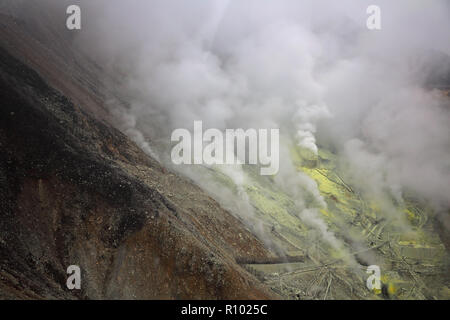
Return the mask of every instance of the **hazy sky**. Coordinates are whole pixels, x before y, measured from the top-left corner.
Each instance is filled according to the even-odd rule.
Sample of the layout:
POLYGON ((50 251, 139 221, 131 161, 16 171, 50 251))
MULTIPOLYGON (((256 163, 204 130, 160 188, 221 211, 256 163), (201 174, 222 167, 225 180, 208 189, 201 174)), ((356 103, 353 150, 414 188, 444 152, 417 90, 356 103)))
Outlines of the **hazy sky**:
MULTIPOLYGON (((445 0, 350 1, 246 0, 126 0, 98 0, 93 1, 73 1, 82 5, 83 28, 77 39, 78 46, 119 74, 123 88, 130 100, 131 109, 123 115, 124 126, 148 151, 156 147, 157 142, 170 142, 170 132, 175 128, 192 128, 193 120, 203 120, 205 127, 226 128, 279 128, 284 138, 314 152, 318 144, 327 145, 339 154, 352 182, 381 201, 393 196, 401 200, 403 191, 410 190, 431 201, 438 211, 446 212, 450 207, 450 101, 425 85, 431 75, 450 73, 450 3, 445 0), (373 3, 381 8, 381 30, 368 30, 366 26, 366 8, 373 3)), ((290 158, 285 156, 280 163, 280 175, 292 176, 290 158)), ((315 193, 314 187, 301 176, 298 182, 315 193)), ((282 188, 286 179, 277 179, 282 188)), ((54 5, 58 1, 46 0, 54 5)))

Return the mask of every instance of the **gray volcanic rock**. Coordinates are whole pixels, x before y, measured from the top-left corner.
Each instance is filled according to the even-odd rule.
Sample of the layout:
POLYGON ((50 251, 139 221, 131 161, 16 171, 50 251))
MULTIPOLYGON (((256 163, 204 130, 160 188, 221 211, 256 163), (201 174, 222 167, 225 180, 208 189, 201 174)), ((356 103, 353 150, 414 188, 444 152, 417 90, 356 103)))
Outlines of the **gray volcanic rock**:
POLYGON ((70 99, 48 85, 36 72, 1 47, 0 52, 0 216, 0 298, 38 299, 47 298, 100 298, 272 298, 276 295, 236 263, 235 259, 264 259, 271 256, 260 241, 246 229, 242 223, 222 208, 199 188, 165 169, 146 155, 124 135, 106 123, 98 120, 81 105, 74 105, 70 99), (70 265, 80 265, 82 272, 82 289, 70 291, 66 287, 66 268, 70 265))

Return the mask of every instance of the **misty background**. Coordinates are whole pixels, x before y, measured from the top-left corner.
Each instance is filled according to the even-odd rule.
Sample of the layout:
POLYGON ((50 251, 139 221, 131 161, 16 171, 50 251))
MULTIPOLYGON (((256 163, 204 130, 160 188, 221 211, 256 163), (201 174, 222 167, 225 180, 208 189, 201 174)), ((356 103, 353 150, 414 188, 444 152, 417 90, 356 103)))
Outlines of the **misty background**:
MULTIPOLYGON (((213 0, 209 1, 141 0, 98 0, 94 1, 67 1, 82 6, 82 30, 73 35, 74 47, 86 53, 120 79, 116 89, 127 103, 110 96, 107 105, 117 117, 119 126, 149 154, 170 167, 170 133, 177 128, 192 129, 194 120, 202 120, 204 128, 279 128, 281 136, 280 157, 280 171, 272 182, 296 199, 299 215, 336 246, 341 246, 316 213, 326 205, 314 181, 295 168, 288 149, 294 144, 314 156, 322 145, 336 153, 350 183, 370 198, 377 200, 386 216, 396 215, 395 203, 401 203, 405 193, 410 193, 431 205, 449 230, 448 215, 450 207, 450 101, 436 87, 449 85, 450 63, 450 3, 444 0, 364 1, 303 1, 213 0), (370 30, 366 27, 367 7, 373 4, 381 7, 381 30, 370 30)), ((218 168, 238 186, 239 199, 215 185, 206 172, 197 168, 180 166, 173 168, 195 180, 235 213, 244 216, 249 223, 258 225, 243 186, 248 178, 240 166, 218 168)), ((46 5, 57 12, 65 9, 62 2, 46 0, 46 5)), ((25 1, 16 1, 14 5, 18 15, 27 14, 25 1)))

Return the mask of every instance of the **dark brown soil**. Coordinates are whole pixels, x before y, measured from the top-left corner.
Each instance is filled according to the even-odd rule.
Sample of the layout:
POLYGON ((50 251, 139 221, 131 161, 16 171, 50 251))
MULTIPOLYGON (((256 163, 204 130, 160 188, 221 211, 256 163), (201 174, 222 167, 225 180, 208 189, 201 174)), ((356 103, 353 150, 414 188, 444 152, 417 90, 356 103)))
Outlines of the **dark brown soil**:
POLYGON ((124 135, 105 122, 109 116, 104 106, 103 96, 100 92, 101 83, 90 74, 79 69, 46 49, 45 45, 23 31, 14 19, 1 17, 0 64, 0 298, 27 299, 61 298, 66 299, 140 298, 147 299, 264 299, 277 297, 274 293, 236 263, 235 258, 250 260, 270 259, 271 255, 257 238, 246 229, 243 224, 194 184, 168 171, 146 155, 124 135), (71 291, 66 288, 66 267, 74 264, 80 266, 82 271, 82 289, 71 291))

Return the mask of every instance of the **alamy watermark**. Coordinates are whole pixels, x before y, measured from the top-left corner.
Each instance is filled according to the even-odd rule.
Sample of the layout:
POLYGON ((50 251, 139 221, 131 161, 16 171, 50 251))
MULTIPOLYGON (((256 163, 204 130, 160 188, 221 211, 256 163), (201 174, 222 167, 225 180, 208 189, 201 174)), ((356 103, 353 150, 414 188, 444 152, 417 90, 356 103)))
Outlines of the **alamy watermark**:
POLYGON ((69 7, 68 5, 66 12, 69 16, 67 17, 66 24, 67 29, 72 30, 80 30, 81 28, 81 8, 77 5, 70 5, 69 7))
POLYGON ((366 272, 367 273, 371 275, 367 278, 366 284, 367 288, 372 291, 375 290, 380 290, 381 288, 381 270, 379 266, 375 265, 369 265, 366 272))
MULTIPOLYGON (((66 25, 69 30, 81 30, 81 8, 77 5, 71 5, 66 8, 66 13, 68 16, 66 21, 66 25)), ((369 5, 366 10, 366 13, 369 15, 366 21, 366 25, 369 30, 381 30, 381 8, 377 5, 369 5)))
POLYGON ((70 265, 67 269, 67 273, 69 276, 66 281, 66 285, 69 290, 77 289, 81 289, 81 270, 79 266, 75 265, 70 265))
POLYGON ((366 12, 369 16, 366 21, 366 25, 369 30, 381 30, 381 10, 379 6, 375 5, 371 5, 367 7, 366 12))
POLYGON ((173 131, 171 137, 171 142, 178 142, 172 149, 171 156, 172 162, 177 165, 184 164, 228 165, 243 164, 260 165, 260 175, 273 175, 277 173, 279 169, 279 129, 258 129, 226 129, 224 133, 221 130, 213 128, 208 129, 203 132, 203 125, 202 121, 194 121, 193 137, 187 129, 180 128, 173 131))

